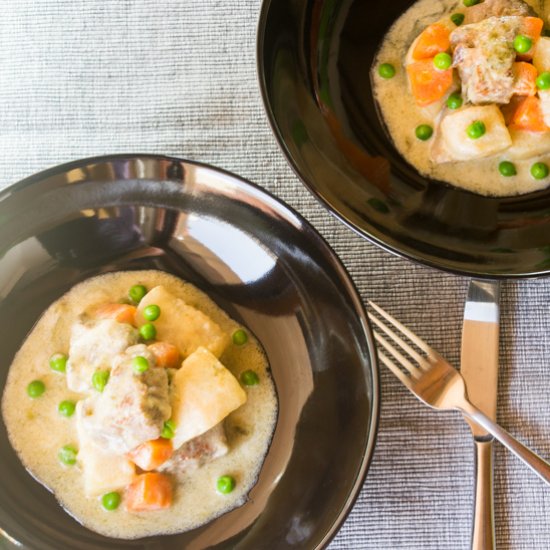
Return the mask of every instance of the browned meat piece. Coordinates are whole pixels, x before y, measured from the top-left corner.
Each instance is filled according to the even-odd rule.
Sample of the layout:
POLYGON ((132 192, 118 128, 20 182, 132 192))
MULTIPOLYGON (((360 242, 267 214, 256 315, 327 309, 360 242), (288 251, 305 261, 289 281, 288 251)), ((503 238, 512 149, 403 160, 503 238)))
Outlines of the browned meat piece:
POLYGON ((484 104, 491 103, 504 104, 509 102, 514 90, 514 77, 512 66, 515 60, 516 53, 513 47, 513 40, 519 30, 522 21, 522 17, 492 17, 478 23, 462 26, 451 32, 451 46, 453 50, 453 64, 458 70, 462 83, 462 93, 466 100, 474 104, 484 104))
POLYGON ((536 15, 533 9, 522 0, 484 0, 484 1, 471 7, 466 10, 464 23, 467 24, 479 22, 490 17, 515 16, 529 16, 536 15))
POLYGON ((110 319, 99 320, 83 319, 72 326, 69 354, 69 360, 67 366, 67 384, 70 389, 77 392, 85 392, 92 389, 92 375, 97 368, 110 368, 113 356, 124 351, 127 347, 138 343, 138 331, 130 325, 110 319))
POLYGON ((206 463, 225 455, 229 451, 223 423, 221 422, 203 434, 189 441, 176 450, 170 459, 159 468, 176 474, 195 470, 206 463))
POLYGON ((121 454, 128 452, 142 443, 159 437, 164 423, 171 415, 169 393, 168 376, 165 369, 156 367, 153 354, 142 343, 128 348, 125 353, 117 355, 114 360, 109 380, 103 392, 98 396, 87 400, 85 423, 87 432, 102 449, 121 454), (145 373, 137 374, 133 371, 132 359, 137 356, 142 356, 148 359, 150 367, 145 373))

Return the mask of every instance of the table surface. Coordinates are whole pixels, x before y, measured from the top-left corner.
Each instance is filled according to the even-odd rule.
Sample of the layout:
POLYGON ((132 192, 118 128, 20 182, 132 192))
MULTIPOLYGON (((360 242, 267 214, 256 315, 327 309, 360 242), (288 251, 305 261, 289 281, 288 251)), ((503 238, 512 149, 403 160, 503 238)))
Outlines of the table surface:
MULTIPOLYGON (((456 364, 459 357, 461 324, 467 279, 417 266, 383 251, 351 232, 325 211, 294 175, 273 137, 260 99, 256 70, 255 44, 260 0, 4 0, 0 30, 0 188, 55 164, 89 156, 117 153, 161 153, 217 165, 258 183, 302 213, 330 243, 349 271, 364 300, 373 299, 392 312, 456 364)), ((357 502, 330 548, 453 550, 469 548, 473 495, 473 444, 467 427, 457 413, 435 413, 416 401, 385 369, 381 371, 381 414, 377 446, 370 470, 357 502)), ((501 359, 498 419, 503 426, 542 454, 550 458, 550 278, 504 283, 502 290, 501 359)), ((550 489, 497 444, 495 480, 496 532, 499 549, 547 550, 550 546, 550 489)))

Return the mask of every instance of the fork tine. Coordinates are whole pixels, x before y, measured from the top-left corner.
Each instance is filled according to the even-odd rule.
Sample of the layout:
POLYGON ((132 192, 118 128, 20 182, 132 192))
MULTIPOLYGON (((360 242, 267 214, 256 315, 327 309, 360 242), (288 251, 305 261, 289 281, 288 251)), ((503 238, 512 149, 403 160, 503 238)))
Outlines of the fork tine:
POLYGON ((421 375, 421 370, 412 363, 402 354, 395 348, 379 333, 375 332, 374 334, 376 341, 382 345, 398 362, 400 364, 409 371, 412 376, 418 379, 421 375))
POLYGON ((408 388, 410 389, 411 383, 410 377, 404 374, 395 363, 388 358, 383 352, 379 352, 379 356, 380 360, 385 366, 389 368, 394 375, 408 388))
MULTIPOLYGON (((388 327, 373 315, 369 314, 370 320, 381 330, 403 349, 407 353, 414 359, 417 361, 421 368, 425 369, 425 370, 429 368, 429 362, 415 350, 397 334, 388 327)), ((395 358, 399 360, 407 360, 402 356, 395 358)))
POLYGON ((406 336, 429 356, 432 357, 434 356, 434 350, 427 344, 415 334, 400 322, 372 301, 368 301, 369 305, 383 318, 385 319, 396 328, 398 329, 406 336))

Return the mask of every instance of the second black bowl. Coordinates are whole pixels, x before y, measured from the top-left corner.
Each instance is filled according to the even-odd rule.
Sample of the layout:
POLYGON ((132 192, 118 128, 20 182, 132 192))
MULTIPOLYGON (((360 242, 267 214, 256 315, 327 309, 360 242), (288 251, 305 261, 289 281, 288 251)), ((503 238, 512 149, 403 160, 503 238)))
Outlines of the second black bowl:
POLYGON ((550 189, 517 197, 495 198, 480 196, 422 176, 399 155, 381 124, 373 100, 369 72, 375 55, 388 28, 413 2, 409 0, 397 0, 383 3, 373 0, 265 0, 260 18, 258 44, 258 63, 264 103, 275 134, 290 163, 306 185, 334 215, 363 236, 390 251, 430 266, 461 274, 495 278, 546 275, 550 273, 550 189))

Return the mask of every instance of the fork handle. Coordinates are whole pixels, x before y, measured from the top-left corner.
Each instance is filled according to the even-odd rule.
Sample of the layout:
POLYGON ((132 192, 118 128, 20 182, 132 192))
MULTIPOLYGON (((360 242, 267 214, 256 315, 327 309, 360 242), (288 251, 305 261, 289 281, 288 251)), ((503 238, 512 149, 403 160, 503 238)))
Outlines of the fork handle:
POLYGON ((459 409, 471 419, 486 430, 498 440, 529 467, 534 472, 547 483, 550 484, 550 464, 517 440, 505 430, 468 402, 460 404, 459 409))

